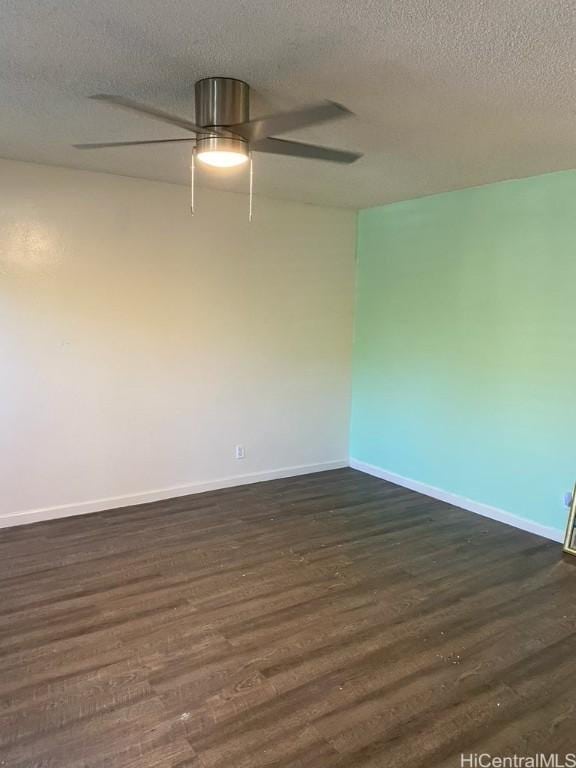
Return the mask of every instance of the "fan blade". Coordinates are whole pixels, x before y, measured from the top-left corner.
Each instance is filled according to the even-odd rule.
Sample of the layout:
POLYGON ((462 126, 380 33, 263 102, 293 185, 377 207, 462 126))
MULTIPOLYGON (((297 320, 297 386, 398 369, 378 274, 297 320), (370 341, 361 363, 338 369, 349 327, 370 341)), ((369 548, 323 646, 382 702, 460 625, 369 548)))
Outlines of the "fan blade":
POLYGON ((138 141, 116 142, 94 143, 86 143, 73 145, 74 148, 82 150, 88 150, 104 148, 109 148, 131 146, 148 145, 183 142, 194 142, 196 138, 182 138, 178 139, 171 139, 149 140, 138 141))
POLYGON ((230 126, 230 130, 251 142, 256 141, 272 136, 316 124, 353 115, 347 108, 334 102, 327 101, 320 104, 312 105, 295 110, 255 119, 247 122, 230 126))
POLYGON ((223 135, 229 135, 228 133, 214 128, 207 129, 197 125, 187 119, 141 103, 120 96, 104 94, 99 94, 88 97, 91 99, 104 102, 113 106, 153 118, 179 127, 195 133, 205 133, 223 135))
POLYGON ((314 159, 346 164, 352 163, 362 157, 361 153, 339 150, 321 146, 272 138, 266 138, 254 144, 252 148, 255 151, 274 154, 285 155, 310 159, 314 159))

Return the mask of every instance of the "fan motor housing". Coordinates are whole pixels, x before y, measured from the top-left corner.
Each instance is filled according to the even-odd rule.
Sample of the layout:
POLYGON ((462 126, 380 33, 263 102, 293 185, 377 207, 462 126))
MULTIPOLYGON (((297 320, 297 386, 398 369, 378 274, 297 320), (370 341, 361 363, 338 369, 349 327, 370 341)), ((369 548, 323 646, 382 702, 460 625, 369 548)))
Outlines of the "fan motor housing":
POLYGON ((213 127, 229 127, 249 120, 249 85, 243 81, 234 78, 220 77, 210 77, 198 81, 195 85, 195 100, 196 122, 200 126, 208 128, 213 127))

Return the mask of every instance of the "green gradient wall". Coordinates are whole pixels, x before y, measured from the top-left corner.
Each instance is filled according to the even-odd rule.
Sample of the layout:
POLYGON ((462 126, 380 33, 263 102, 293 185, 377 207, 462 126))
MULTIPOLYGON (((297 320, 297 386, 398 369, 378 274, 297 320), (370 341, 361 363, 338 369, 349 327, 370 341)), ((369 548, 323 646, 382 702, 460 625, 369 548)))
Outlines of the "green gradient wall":
POLYGON ((355 339, 351 441, 352 458, 495 507, 543 525, 563 528, 566 514, 562 496, 576 480, 576 172, 565 172, 444 194, 363 211, 359 215, 357 305, 355 339))

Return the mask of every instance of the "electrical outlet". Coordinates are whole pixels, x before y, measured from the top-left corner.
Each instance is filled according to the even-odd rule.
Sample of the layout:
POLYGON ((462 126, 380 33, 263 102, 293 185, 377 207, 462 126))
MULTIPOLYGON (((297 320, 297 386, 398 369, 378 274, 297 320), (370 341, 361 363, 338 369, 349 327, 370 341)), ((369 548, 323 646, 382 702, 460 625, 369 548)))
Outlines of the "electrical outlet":
POLYGON ((246 453, 245 448, 243 445, 236 445, 235 450, 235 458, 238 459, 243 459, 246 457, 246 453))

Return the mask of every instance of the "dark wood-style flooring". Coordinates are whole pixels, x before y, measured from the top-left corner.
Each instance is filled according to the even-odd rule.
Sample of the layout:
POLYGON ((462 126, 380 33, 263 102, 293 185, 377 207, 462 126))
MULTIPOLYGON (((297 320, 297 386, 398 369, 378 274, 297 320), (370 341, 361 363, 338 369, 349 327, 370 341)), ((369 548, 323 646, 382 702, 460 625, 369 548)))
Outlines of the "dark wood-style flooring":
POLYGON ((482 518, 349 469, 345 469, 0 531, 0 765, 9 768, 303 768, 460 765, 460 752, 521 753, 574 751, 576 704, 576 568, 561 560, 559 545, 482 518))

